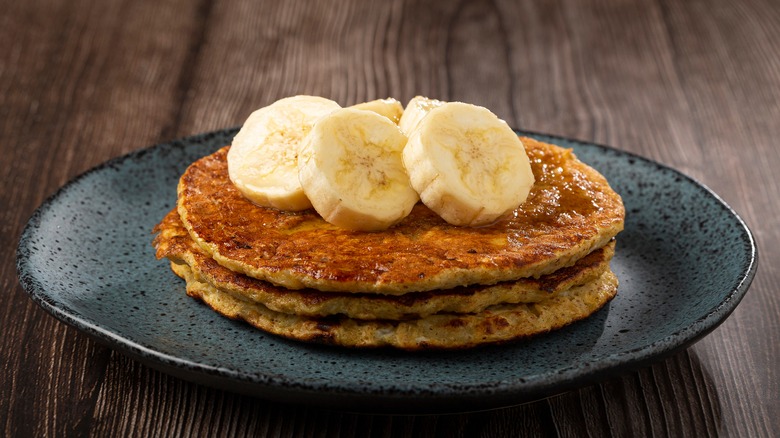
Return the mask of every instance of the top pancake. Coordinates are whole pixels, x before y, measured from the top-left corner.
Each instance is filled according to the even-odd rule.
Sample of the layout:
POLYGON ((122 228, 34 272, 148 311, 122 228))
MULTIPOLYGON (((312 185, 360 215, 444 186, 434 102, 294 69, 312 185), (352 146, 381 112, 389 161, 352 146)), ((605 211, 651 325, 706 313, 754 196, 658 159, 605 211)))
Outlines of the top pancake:
POLYGON ((422 204, 416 205, 409 216, 392 228, 378 232, 361 232, 342 229, 327 223, 314 211, 288 212, 258 206, 245 199, 229 180, 226 159, 228 146, 193 163, 180 179, 178 209, 182 222, 196 242, 220 264, 232 270, 291 289, 310 288, 326 291, 377 293, 398 295, 410 292, 444 289, 473 284, 486 284, 548 274, 577 260, 605 244, 623 229, 624 209, 620 196, 612 190, 603 176, 577 159, 572 151, 523 137, 536 181, 526 202, 506 217, 489 226, 478 228, 452 226, 422 204))

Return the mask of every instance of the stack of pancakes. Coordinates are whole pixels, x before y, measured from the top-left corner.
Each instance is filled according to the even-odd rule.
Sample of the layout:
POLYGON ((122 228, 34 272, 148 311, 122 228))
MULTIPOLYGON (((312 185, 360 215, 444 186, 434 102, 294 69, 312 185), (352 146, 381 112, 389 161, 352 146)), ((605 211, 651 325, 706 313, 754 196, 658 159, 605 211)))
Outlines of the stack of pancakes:
POLYGON ((451 226, 421 203, 399 224, 381 232, 363 232, 341 229, 324 221, 315 211, 287 212, 258 206, 245 199, 227 177, 226 147, 191 164, 179 181, 177 206, 155 227, 157 256, 169 258, 174 272, 186 280, 186 292, 227 317, 241 319, 262 330, 288 338, 353 347, 393 347, 410 350, 434 348, 462 348, 523 338, 556 329, 593 314, 617 294, 617 279, 608 266, 614 252, 614 236, 623 229, 624 209, 620 196, 611 189, 603 176, 577 159, 570 150, 523 137, 536 182, 527 200, 508 216, 489 226, 477 228, 451 226))

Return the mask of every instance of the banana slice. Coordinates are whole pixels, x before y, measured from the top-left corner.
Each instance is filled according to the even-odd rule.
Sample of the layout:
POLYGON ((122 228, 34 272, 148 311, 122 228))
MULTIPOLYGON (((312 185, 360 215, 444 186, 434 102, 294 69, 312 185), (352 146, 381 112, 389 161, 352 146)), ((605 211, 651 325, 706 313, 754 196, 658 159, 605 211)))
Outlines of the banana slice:
POLYGON ((398 124, 402 132, 408 137, 410 137, 412 132, 419 124, 422 119, 433 109, 443 105, 445 102, 421 96, 417 96, 409 101, 402 115, 398 124))
POLYGON ((420 195, 422 202, 449 223, 461 226, 479 226, 489 224, 516 208, 525 201, 535 181, 525 149, 518 137, 509 126, 486 108, 458 102, 444 104, 431 110, 414 131, 403 152, 403 160, 410 177, 411 184, 420 195))
POLYGON ((279 100, 252 113, 234 139, 227 156, 230 179, 246 198, 261 206, 272 207, 282 210, 296 211, 311 208, 311 204, 300 185, 298 178, 297 157, 300 144, 318 118, 340 108, 336 102, 320 97, 300 95, 279 100))
POLYGON ((404 111, 403 105, 397 100, 393 98, 389 98, 385 99, 378 99, 354 105, 349 108, 352 108, 366 110, 375 112, 388 118, 396 124, 398 124, 404 111))
POLYGON ((411 186, 403 165, 401 155, 407 140, 396 125, 387 118, 371 111, 349 108, 345 108, 333 112, 318 120, 302 144, 298 159, 299 179, 304 191, 317 211, 326 221, 343 228, 367 231, 373 231, 385 229, 400 221, 409 214, 418 199, 417 193, 411 186))

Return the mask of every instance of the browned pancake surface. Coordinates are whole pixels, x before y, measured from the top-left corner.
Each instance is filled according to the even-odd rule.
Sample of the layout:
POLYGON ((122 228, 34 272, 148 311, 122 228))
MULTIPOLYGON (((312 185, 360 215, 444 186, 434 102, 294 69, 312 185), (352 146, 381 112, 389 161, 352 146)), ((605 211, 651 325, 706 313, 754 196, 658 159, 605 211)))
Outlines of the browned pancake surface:
POLYGON ((187 264, 196 280, 210 285, 240 300, 262 304, 274 311, 305 316, 343 315, 357 319, 390 319, 397 320, 418 318, 444 312, 457 313, 472 313, 479 312, 492 305, 508 303, 530 303, 543 301, 569 289, 596 279, 609 269, 609 262, 614 252, 614 242, 596 250, 579 260, 573 265, 536 279, 528 278, 487 286, 483 285, 425 292, 411 293, 399 296, 371 294, 323 292, 312 289, 290 290, 231 271, 208 257, 190 237, 180 220, 177 212, 173 209, 154 230, 159 233, 154 242, 158 258, 166 257, 178 264, 187 264))
POLYGON ((341 229, 327 223, 314 211, 288 212, 256 206, 242 196, 229 180, 226 159, 227 147, 199 160, 189 167, 180 180, 178 210, 185 225, 196 242, 220 264, 232 270, 293 289, 309 287, 325 291, 363 292, 394 294, 448 288, 471 284, 485 284, 547 274, 573 263, 593 250, 604 245, 623 228, 624 211, 622 201, 600 174, 577 159, 570 150, 523 138, 537 180, 526 202, 508 216, 490 226, 479 228, 451 226, 422 204, 418 204, 409 216, 396 226, 382 232, 359 232, 341 229))
POLYGON ((601 308, 615 296, 619 281, 609 269, 596 279, 539 303, 495 305, 475 314, 438 314, 416 319, 400 321, 378 320, 361 320, 342 317, 315 318, 276 312, 261 304, 242 301, 206 283, 198 281, 186 265, 172 265, 173 270, 187 281, 187 294, 203 301, 220 314, 231 318, 243 320, 259 329, 291 339, 358 348, 392 347, 406 350, 459 349, 474 347, 480 345, 501 343, 534 336, 554 330, 590 316, 601 308))

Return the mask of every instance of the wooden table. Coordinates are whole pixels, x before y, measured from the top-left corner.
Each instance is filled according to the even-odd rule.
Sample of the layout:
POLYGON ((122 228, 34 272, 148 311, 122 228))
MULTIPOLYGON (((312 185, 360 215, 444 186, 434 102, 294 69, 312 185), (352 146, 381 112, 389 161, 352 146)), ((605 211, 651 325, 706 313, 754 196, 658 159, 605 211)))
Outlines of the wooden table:
POLYGON ((0 436, 118 435, 385 436, 532 436, 536 435, 773 436, 780 435, 780 194, 780 145, 780 2, 770 0, 618 1, 614 0, 454 2, 347 1, 336 4, 310 1, 186 0, 35 0, 5 2, 0 10, 0 220, 0 328, 0 436), (693 347, 649 367, 534 403, 493 411, 447 416, 369 416, 282 405, 192 384, 152 370, 92 341, 84 334, 54 319, 32 302, 18 284, 13 260, 18 236, 35 207, 70 178, 110 158, 161 141, 242 123, 252 110, 295 93, 323 95, 345 105, 390 95, 404 101, 418 94, 485 105, 516 127, 613 145, 672 166, 708 185, 744 218, 758 239, 760 268, 749 293, 727 321, 693 347))

